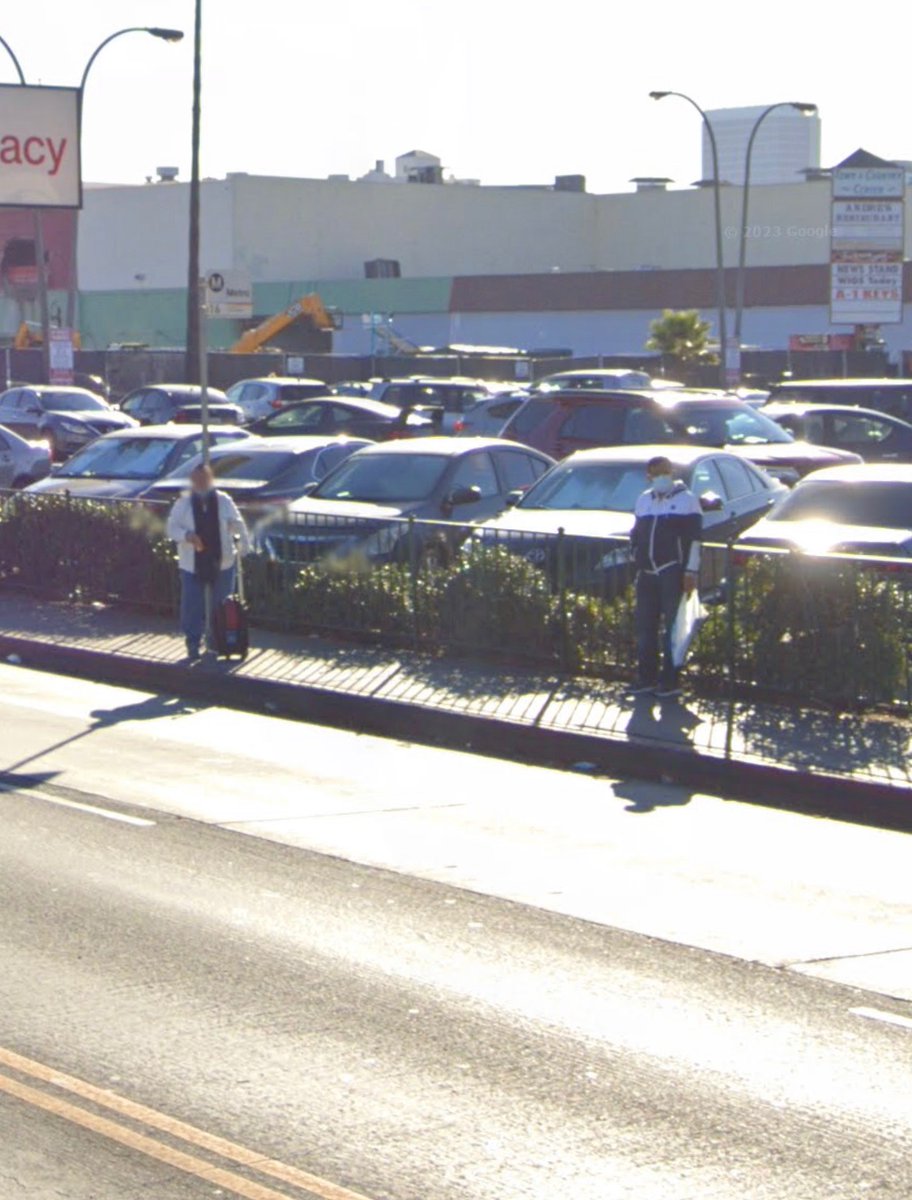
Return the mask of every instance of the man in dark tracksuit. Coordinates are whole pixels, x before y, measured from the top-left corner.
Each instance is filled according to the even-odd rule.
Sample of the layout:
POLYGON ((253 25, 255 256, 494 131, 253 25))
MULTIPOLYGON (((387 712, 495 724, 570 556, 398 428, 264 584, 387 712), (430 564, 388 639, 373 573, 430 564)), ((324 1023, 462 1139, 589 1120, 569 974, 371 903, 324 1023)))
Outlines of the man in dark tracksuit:
POLYGON ((636 569, 636 622, 638 677, 632 691, 636 693, 654 692, 662 698, 679 695, 678 670, 673 664, 671 650, 671 630, 683 595, 690 594, 697 585, 702 533, 702 509, 698 499, 683 482, 675 480, 672 464, 666 457, 650 459, 646 470, 651 485, 637 500, 631 542, 636 569), (659 627, 664 625, 662 672, 659 676, 659 627))

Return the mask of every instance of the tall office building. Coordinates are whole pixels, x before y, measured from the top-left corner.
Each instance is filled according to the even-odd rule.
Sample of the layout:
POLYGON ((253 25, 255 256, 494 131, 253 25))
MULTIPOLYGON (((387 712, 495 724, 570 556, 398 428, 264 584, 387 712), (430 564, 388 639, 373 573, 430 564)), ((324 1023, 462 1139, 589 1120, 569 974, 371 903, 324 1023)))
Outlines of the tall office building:
MULTIPOLYGON (((764 121, 755 139, 751 167, 751 184, 778 184, 800 182, 805 171, 820 168, 821 121, 818 115, 805 116, 790 106, 772 111, 764 121)), ((767 106, 756 106, 710 110, 706 114, 712 124, 718 147, 720 180, 734 184, 743 183, 746 148, 754 124, 767 106)), ((702 138, 702 178, 707 180, 713 177, 712 157, 709 140, 704 126, 702 138)))

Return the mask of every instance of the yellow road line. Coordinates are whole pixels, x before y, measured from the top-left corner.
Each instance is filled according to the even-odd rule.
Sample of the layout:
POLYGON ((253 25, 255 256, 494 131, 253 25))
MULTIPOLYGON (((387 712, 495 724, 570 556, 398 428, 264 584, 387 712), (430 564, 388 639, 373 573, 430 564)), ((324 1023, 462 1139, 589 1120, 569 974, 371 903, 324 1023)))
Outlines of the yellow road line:
MULTIPOLYGON (((321 1200, 368 1200, 368 1197, 219 1137, 112 1092, 0 1047, 0 1063, 17 1072, 49 1084, 137 1122, 282 1182, 308 1191, 321 1200)), ((210 1164, 181 1153, 114 1123, 41 1092, 26 1088, 32 1094, 54 1102, 95 1122, 101 1122, 134 1138, 138 1138, 171 1154, 177 1154, 211 1171, 210 1164)), ((234 1186, 236 1193, 254 1200, 289 1200, 284 1196, 267 1188, 258 1192, 240 1191, 234 1186)), ((0 1089, 10 1091, 9 1084, 24 1087, 0 1074, 0 1089)), ((249 1188, 256 1186, 238 1176, 232 1176, 249 1188)), ((114 1136, 97 1127, 106 1136, 114 1136)), ((80 1121, 87 1128, 97 1128, 80 1121)))
POLYGON ((65 1100, 22 1084, 0 1073, 0 1090, 32 1106, 43 1110, 188 1174, 218 1185, 248 1200, 292 1200, 288 1195, 246 1179, 234 1172, 219 1168, 205 1161, 165 1145, 106 1118, 94 1114, 65 1100))

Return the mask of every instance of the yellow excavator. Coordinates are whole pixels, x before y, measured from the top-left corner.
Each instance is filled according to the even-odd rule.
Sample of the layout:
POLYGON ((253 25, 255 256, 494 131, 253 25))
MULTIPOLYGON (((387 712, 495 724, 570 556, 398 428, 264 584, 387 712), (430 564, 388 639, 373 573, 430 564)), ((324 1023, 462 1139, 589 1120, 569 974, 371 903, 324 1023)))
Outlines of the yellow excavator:
MULTIPOLYGON (((43 340, 41 326, 33 322, 22 322, 16 333, 12 344, 13 348, 18 350, 38 348, 42 346, 43 340)), ((79 333, 75 331, 71 334, 74 349, 81 349, 81 339, 79 333)))
POLYGON ((311 293, 300 298, 278 313, 271 316, 252 329, 246 331, 230 348, 230 353, 243 354, 255 353, 267 345, 269 341, 302 317, 309 317, 315 328, 322 332, 330 332, 338 326, 317 293, 311 293))

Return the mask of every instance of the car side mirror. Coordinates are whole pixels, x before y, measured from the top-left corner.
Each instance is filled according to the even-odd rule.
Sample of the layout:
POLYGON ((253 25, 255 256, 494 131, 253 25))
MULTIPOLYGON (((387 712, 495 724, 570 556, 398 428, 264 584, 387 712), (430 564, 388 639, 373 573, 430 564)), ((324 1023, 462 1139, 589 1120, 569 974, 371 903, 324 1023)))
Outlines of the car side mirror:
POLYGON ((312 481, 305 484, 300 490, 300 496, 303 497, 311 495, 316 489, 318 485, 318 481, 312 481))
POLYGON ((722 498, 714 492, 709 491, 702 494, 699 499, 702 511, 705 513, 722 511, 724 506, 722 498))
POLYGON ((524 493, 523 489, 514 489, 507 493, 505 500, 505 504, 507 508, 515 507, 523 497, 524 493))
POLYGON ((475 503, 480 500, 482 495, 481 490, 478 486, 474 486, 467 487, 456 488, 447 498, 446 502, 448 507, 456 507, 475 503))

